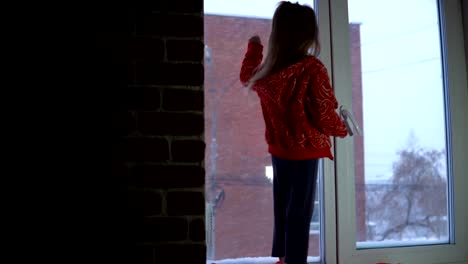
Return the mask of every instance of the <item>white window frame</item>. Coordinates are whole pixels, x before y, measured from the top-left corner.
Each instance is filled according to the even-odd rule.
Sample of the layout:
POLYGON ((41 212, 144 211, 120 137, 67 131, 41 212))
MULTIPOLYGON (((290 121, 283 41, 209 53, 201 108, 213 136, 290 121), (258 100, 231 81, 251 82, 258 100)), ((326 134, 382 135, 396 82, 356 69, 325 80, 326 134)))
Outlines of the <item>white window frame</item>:
MULTIPOLYGON (((466 190, 468 182, 468 98, 466 68, 461 9, 461 0, 439 0, 443 53, 443 57, 446 63, 444 71, 446 88, 448 92, 446 100, 449 120, 448 124, 449 128, 447 135, 451 142, 452 164, 451 174, 453 178, 451 186, 453 195, 452 206, 454 233, 450 244, 392 248, 362 249, 356 249, 356 217, 355 206, 353 142, 352 138, 340 139, 335 140, 335 164, 325 161, 325 214, 327 226, 325 235, 326 263, 356 264, 361 263, 368 264, 382 262, 408 264, 459 264, 468 263, 468 194, 466 190), (337 230, 331 230, 336 224, 337 230)), ((331 32, 330 37, 333 41, 327 42, 327 38, 321 38, 325 49, 331 42, 331 66, 333 84, 338 101, 344 105, 352 105, 351 82, 351 67, 349 49, 349 28, 347 0, 334 0, 325 5, 319 0, 320 12, 325 8, 329 11, 330 23, 326 26, 321 20, 321 30, 331 32)), ((326 14, 319 12, 319 16, 326 14)))
MULTIPOLYGON (((334 264, 338 263, 337 238, 336 195, 335 163, 328 159, 322 159, 322 165, 323 173, 321 185, 320 202, 321 200, 320 208, 321 212, 320 217, 321 236, 320 255, 321 255, 320 262, 322 264, 327 263, 334 264)), ((330 9, 330 4, 331 0, 315 0, 315 7, 318 17, 318 22, 320 30, 319 35, 321 46, 320 58, 328 70, 330 76, 333 82, 332 73, 333 75, 331 22, 330 9)), ((348 25, 345 26, 346 30, 348 30, 348 25)))

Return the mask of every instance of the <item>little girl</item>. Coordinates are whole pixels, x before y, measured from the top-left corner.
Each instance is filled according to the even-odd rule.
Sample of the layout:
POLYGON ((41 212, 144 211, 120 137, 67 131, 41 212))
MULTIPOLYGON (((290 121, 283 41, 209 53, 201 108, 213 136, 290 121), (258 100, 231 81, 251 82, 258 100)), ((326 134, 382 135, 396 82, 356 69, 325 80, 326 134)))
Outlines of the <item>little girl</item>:
POLYGON ((247 51, 241 67, 240 78, 242 83, 258 93, 266 126, 266 139, 273 166, 274 228, 272 256, 280 258, 278 263, 297 264, 305 264, 307 259, 310 223, 313 211, 318 169, 318 159, 326 157, 332 159, 330 136, 345 137, 348 133, 347 128, 336 111, 338 104, 333 92, 325 65, 316 57, 320 49, 316 16, 314 10, 308 6, 283 1, 279 3, 273 17, 268 52, 263 64, 263 48, 259 36, 254 36, 249 39, 247 51))

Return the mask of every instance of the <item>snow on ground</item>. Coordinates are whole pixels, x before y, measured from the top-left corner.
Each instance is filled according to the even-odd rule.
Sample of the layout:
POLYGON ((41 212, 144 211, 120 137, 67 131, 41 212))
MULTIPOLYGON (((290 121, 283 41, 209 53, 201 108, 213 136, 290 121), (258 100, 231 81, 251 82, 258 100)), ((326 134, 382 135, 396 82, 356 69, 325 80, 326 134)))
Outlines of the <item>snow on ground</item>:
MULTIPOLYGON (((207 260, 206 264, 272 264, 276 263, 277 260, 278 262, 278 258, 268 257, 247 257, 245 258, 228 259, 216 260, 207 260)), ((308 257, 307 262, 310 263, 317 263, 321 260, 320 259, 319 257, 308 257)))

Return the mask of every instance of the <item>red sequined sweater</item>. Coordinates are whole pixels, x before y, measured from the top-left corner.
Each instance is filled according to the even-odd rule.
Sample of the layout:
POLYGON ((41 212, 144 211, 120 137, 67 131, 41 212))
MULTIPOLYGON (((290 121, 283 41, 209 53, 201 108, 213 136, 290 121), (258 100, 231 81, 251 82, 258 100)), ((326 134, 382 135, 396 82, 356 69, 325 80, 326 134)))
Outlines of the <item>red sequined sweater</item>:
MULTIPOLYGON (((332 159, 330 136, 343 137, 347 136, 347 128, 336 111, 338 104, 332 89, 326 68, 321 61, 312 56, 307 56, 302 60, 256 82, 252 87, 257 93, 260 99, 264 119, 266 127, 266 140, 269 146, 269 151, 273 156, 284 159, 295 160, 315 159, 325 157, 332 159)), ((263 47, 260 43, 249 42, 246 54, 243 60, 240 75, 240 80, 246 87, 249 81, 261 63, 263 56, 263 47)))

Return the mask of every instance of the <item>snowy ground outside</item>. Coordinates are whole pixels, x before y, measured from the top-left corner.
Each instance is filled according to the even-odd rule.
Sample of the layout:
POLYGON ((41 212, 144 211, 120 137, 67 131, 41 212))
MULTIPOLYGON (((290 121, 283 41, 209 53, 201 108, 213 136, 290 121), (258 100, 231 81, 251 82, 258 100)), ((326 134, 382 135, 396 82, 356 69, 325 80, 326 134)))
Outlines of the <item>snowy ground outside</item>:
MULTIPOLYGON (((443 244, 449 242, 448 238, 434 239, 417 238, 415 239, 407 240, 403 241, 399 240, 374 241, 360 242, 356 243, 358 248, 370 248, 393 247, 400 247, 420 245, 443 244)), ((219 260, 207 260, 206 264, 275 264, 278 260, 277 258, 269 257, 246 257, 244 258, 223 259, 219 260)), ((320 263, 320 257, 308 257, 307 260, 308 263, 320 263)))
MULTIPOLYGON (((278 262, 278 258, 268 257, 248 257, 246 258, 227 259, 219 260, 207 260, 206 264, 272 264, 276 263, 277 260, 278 262)), ((308 257, 307 260, 308 263, 319 263, 320 259, 319 257, 308 257)))
POLYGON ((434 238, 430 239, 422 238, 418 238, 402 240, 395 240, 375 241, 357 242, 357 248, 363 249, 366 248, 374 248, 397 247, 417 246, 426 245, 441 244, 445 244, 449 243, 449 240, 447 236, 446 238, 438 239, 434 238))

